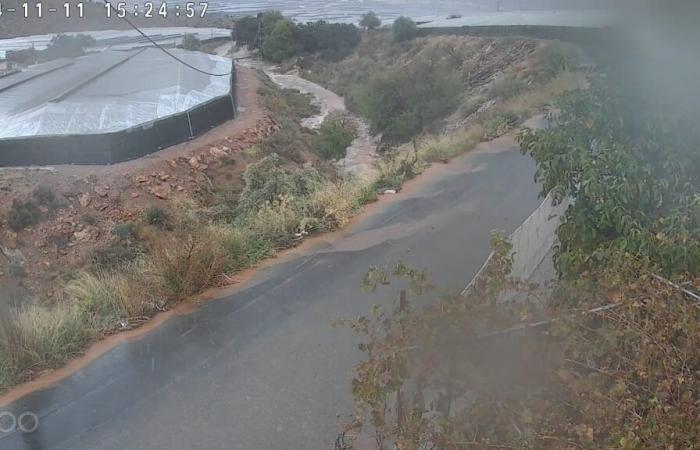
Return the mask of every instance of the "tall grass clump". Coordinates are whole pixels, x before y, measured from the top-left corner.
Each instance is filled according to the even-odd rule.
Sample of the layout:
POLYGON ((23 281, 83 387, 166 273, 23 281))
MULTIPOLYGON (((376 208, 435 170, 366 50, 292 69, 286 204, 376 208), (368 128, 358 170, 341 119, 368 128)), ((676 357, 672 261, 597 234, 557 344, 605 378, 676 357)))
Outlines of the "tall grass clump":
POLYGON ((153 276, 160 280, 164 289, 164 294, 170 302, 178 301, 202 291, 217 284, 227 265, 224 249, 219 245, 220 241, 211 228, 205 226, 200 230, 181 231, 161 242, 152 252, 149 258, 149 262, 152 266, 153 276))
POLYGON ((21 310, 7 309, 3 311, 2 332, 0 343, 0 391, 19 383, 31 379, 38 373, 45 370, 59 367, 72 357, 80 354, 83 350, 96 336, 96 332, 90 325, 85 323, 81 310, 63 302, 49 309, 38 306, 30 306, 21 310))
POLYGON ((473 126, 471 127, 454 133, 437 136, 428 136, 422 139, 418 144, 418 150, 422 159, 429 163, 438 162, 446 162, 459 155, 470 151, 476 147, 482 139, 483 131, 480 126, 473 126))
POLYGON ((537 81, 547 81, 553 78, 561 72, 575 70, 579 57, 579 53, 576 47, 570 44, 566 44, 561 42, 548 42, 543 44, 535 51, 534 58, 534 63, 531 71, 537 81))

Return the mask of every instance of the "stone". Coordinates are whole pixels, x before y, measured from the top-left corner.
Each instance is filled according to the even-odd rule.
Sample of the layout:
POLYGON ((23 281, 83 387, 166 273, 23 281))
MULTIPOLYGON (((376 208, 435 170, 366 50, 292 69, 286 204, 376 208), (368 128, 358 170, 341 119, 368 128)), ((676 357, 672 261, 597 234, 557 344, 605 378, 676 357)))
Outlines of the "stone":
POLYGON ((75 232, 73 235, 76 240, 80 242, 85 242, 90 241, 92 237, 92 233, 88 229, 84 229, 86 230, 75 232))

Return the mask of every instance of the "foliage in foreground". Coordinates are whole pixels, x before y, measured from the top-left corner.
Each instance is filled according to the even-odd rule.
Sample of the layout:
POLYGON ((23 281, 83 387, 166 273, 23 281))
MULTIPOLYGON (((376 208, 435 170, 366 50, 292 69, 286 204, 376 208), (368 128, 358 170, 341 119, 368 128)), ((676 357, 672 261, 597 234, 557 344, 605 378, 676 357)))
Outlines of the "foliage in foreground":
POLYGON ((628 449, 697 448, 700 431, 696 418, 700 411, 700 353, 700 308, 677 289, 652 277, 643 265, 589 274, 558 286, 546 312, 536 307, 540 291, 507 277, 510 245, 496 238, 496 256, 484 276, 467 295, 438 295, 430 286, 427 274, 398 264, 392 273, 382 269, 371 270, 366 281, 372 289, 389 284, 392 276, 410 281, 419 306, 412 306, 409 300, 396 301, 391 311, 377 305, 370 316, 346 322, 364 338, 360 348, 367 356, 358 366, 352 388, 358 409, 355 420, 347 430, 374 433, 380 448, 416 449, 423 448, 457 449, 492 448, 613 448, 628 449), (537 322, 542 316, 560 318, 547 327, 528 330, 518 329, 525 323, 537 322), (518 289, 526 296, 523 302, 504 302, 500 294, 505 289, 518 289), (580 304, 590 308, 611 305, 592 313, 581 312, 580 304), (639 281, 629 284, 630 274, 639 281))
POLYGON ((660 117, 644 112, 637 103, 625 99, 617 92, 597 86, 589 90, 566 95, 562 100, 560 113, 549 116, 554 126, 542 130, 525 132, 519 137, 523 150, 533 156, 538 165, 537 178, 541 183, 543 193, 553 191, 559 200, 570 195, 576 203, 568 212, 558 234, 561 244, 557 257, 558 270, 566 275, 574 275, 587 268, 597 268, 610 264, 608 254, 629 255, 646 259, 669 276, 700 271, 700 197, 696 194, 700 189, 700 182, 696 174, 700 171, 700 136, 683 122, 672 124, 660 117))

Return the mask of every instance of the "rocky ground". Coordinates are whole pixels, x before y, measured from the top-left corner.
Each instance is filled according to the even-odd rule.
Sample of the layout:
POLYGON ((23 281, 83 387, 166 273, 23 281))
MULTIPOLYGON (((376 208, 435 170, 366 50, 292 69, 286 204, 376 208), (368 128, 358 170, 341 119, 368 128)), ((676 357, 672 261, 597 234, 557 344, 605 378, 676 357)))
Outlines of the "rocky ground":
POLYGON ((89 251, 109 237, 114 224, 142 220, 144 209, 155 206, 163 207, 205 193, 216 183, 237 183, 250 158, 245 151, 276 130, 278 126, 259 103, 257 92, 260 82, 254 69, 239 70, 239 117, 194 140, 137 160, 110 166, 65 166, 34 168, 0 169, 0 250, 0 284, 21 297, 38 297, 49 301, 59 294, 53 290, 61 285, 56 279, 69 276, 89 251), (38 187, 46 188, 56 196, 54 207, 39 206, 44 221, 20 231, 11 230, 6 220, 14 202, 30 200, 38 187))

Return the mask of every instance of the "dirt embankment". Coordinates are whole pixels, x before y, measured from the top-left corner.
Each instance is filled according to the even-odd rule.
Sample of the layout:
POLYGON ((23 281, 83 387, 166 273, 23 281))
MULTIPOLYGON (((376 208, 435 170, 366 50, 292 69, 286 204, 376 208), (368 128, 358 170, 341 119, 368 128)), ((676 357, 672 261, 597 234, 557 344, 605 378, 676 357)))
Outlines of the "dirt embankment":
POLYGON ((170 204, 205 193, 215 184, 238 184, 249 159, 245 151, 275 131, 278 127, 261 106, 257 93, 260 83, 255 70, 242 68, 239 72, 238 98, 239 114, 237 118, 193 140, 140 159, 110 166, 65 166, 0 170, 0 245, 6 257, 0 256, 0 285, 18 297, 39 297, 45 300, 56 298, 63 278, 68 278, 71 271, 80 266, 87 253, 110 237, 113 226, 118 223, 142 220, 144 210, 154 206, 166 208, 170 204), (30 200, 38 187, 44 187, 54 193, 58 207, 54 212, 42 206, 40 212, 47 220, 20 231, 13 231, 7 223, 8 214, 14 203, 30 200))

